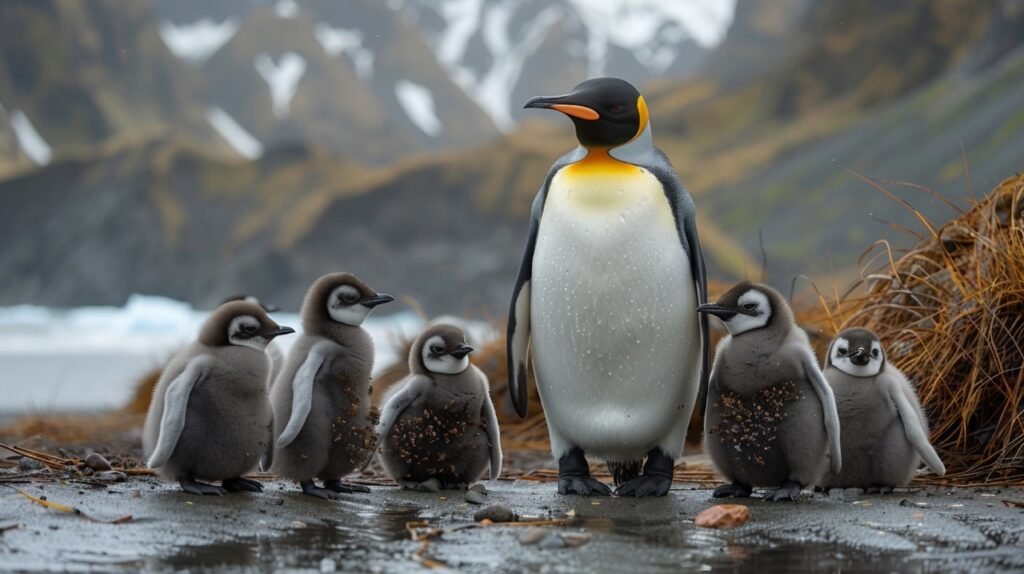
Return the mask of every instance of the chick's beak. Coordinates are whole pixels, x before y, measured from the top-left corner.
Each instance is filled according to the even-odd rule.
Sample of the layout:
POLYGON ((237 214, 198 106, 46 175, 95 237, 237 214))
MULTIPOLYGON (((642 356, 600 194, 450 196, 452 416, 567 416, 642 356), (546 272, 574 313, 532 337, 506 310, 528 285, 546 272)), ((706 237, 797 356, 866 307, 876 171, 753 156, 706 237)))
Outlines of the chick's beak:
POLYGON ((272 339, 278 336, 290 334, 294 333, 295 331, 293 328, 285 326, 278 326, 262 333, 263 338, 272 339))
POLYGON ((700 305, 697 309, 698 312, 716 316, 723 320, 729 320, 738 313, 735 310, 721 305, 708 303, 700 305))
POLYGON ((394 297, 386 294, 379 294, 372 298, 365 300, 361 302, 362 305, 371 309, 379 305, 394 301, 394 297))
POLYGON ((474 348, 468 345, 464 344, 458 347, 450 352, 449 355, 459 360, 460 360, 475 350, 474 348))

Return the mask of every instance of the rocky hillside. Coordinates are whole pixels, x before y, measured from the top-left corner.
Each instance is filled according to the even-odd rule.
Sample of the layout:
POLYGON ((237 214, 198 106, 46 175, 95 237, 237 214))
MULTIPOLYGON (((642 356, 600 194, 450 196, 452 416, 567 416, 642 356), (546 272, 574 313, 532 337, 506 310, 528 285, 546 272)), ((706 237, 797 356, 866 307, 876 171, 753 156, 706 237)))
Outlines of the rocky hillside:
MULTIPOLYGON (((55 157, 47 167, 0 182, 0 272, 8 279, 0 293, 0 305, 28 301, 52 304, 119 303, 131 292, 161 293, 209 306, 230 292, 254 292, 286 307, 296 307, 308 282, 327 269, 351 269, 387 291, 412 296, 431 312, 502 313, 524 240, 527 208, 550 162, 574 142, 567 122, 526 122, 506 136, 469 149, 403 157, 387 165, 372 166, 338 153, 328 130, 310 142, 289 145, 285 137, 250 161, 213 151, 190 136, 167 133, 142 145, 115 141, 82 154, 55 157)), ((848 277, 862 251, 881 236, 907 244, 903 228, 917 225, 916 217, 857 176, 872 177, 938 222, 947 219, 951 208, 922 189, 923 185, 955 201, 969 201, 972 188, 985 189, 1024 165, 1024 58, 1021 5, 1016 0, 893 2, 869 10, 843 0, 792 1, 790 17, 766 23, 757 2, 739 1, 737 23, 698 77, 682 82, 661 78, 647 85, 656 141, 668 152, 696 199, 705 249, 715 276, 726 280, 758 273, 760 235, 768 256, 770 280, 785 287, 796 274, 848 277), (755 74, 758 51, 773 53, 755 74)), ((285 18, 276 13, 281 4, 248 9, 229 39, 190 70, 216 66, 218 57, 256 58, 261 52, 243 42, 246 25, 312 25, 312 3, 285 18)), ((368 102, 364 117, 344 121, 389 122, 388 137, 374 137, 372 155, 421 145, 390 111, 378 112, 368 102)), ((384 101, 372 84, 352 84, 359 77, 358 56, 351 56, 348 75, 324 71, 321 90, 343 90, 355 101, 384 101)), ((311 131, 304 106, 324 106, 319 114, 346 114, 345 105, 297 92, 289 105, 289 121, 311 131)), ((314 40, 282 46, 316 66, 329 66, 314 40)), ((226 114, 245 124, 247 111, 224 104, 226 114)), ((235 75, 255 91, 257 76, 235 75)), ((258 137, 273 139, 279 125, 260 133, 258 137)), ((265 93, 261 105, 273 107, 273 97, 265 93)), ((460 122, 446 118, 444 130, 460 122)))

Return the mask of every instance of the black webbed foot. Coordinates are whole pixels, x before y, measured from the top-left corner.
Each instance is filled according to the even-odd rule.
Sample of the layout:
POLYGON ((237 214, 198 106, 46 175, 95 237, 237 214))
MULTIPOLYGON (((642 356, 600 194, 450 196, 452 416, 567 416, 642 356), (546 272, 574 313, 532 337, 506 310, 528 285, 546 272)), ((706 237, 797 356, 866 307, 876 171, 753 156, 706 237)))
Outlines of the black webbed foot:
POLYGON ((652 449, 648 454, 642 475, 626 482, 615 491, 617 496, 634 496, 638 497, 657 496, 663 496, 668 493, 672 483, 674 460, 657 449, 652 449))
POLYGON ((221 496, 226 493, 225 489, 219 486, 196 481, 191 477, 179 479, 179 484, 184 492, 197 495, 206 495, 221 496))
POLYGON ((795 501, 798 499, 802 489, 801 485, 792 481, 785 481, 780 487, 765 494, 764 500, 772 502, 785 501, 795 501))
POLYGON ((713 492, 713 498, 745 498, 750 496, 752 492, 752 488, 750 486, 738 483, 729 483, 717 487, 713 492))
POLYGON ((890 494, 894 491, 894 487, 890 486, 871 486, 866 488, 865 489, 865 494, 890 494))
POLYGON ((222 483, 223 488, 229 492, 262 492, 264 487, 262 483, 253 480, 242 478, 235 478, 231 479, 225 479, 222 483))
POLYGON ((299 482, 304 494, 310 496, 322 499, 331 500, 336 500, 341 498, 338 494, 328 489, 317 486, 313 480, 299 482))
POLYGON ((573 448, 570 452, 562 456, 559 460, 559 470, 558 493, 562 495, 569 495, 574 494, 588 497, 592 494, 603 495, 612 495, 612 490, 607 485, 595 479, 590 475, 589 466, 581 449, 573 448))
POLYGON ((325 488, 336 493, 368 493, 371 491, 368 487, 345 482, 338 480, 329 480, 324 482, 324 488, 325 488))

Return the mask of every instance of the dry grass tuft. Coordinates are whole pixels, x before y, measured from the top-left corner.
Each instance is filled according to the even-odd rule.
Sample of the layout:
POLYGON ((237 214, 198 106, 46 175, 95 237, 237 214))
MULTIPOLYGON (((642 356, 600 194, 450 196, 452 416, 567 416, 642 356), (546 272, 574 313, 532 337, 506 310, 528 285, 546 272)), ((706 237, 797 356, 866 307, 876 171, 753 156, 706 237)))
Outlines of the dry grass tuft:
MULTIPOLYGON (((885 342, 890 360, 914 381, 931 423, 931 439, 949 470, 945 477, 928 481, 964 484, 1024 484, 1024 176, 1016 176, 1001 183, 992 193, 939 229, 914 210, 928 234, 916 246, 897 258, 887 243, 880 242, 867 252, 864 277, 845 297, 837 297, 832 305, 823 301, 816 315, 820 325, 827 333, 855 325, 873 329, 885 342)), ((871 184, 891 197, 889 192, 872 180, 871 184)))

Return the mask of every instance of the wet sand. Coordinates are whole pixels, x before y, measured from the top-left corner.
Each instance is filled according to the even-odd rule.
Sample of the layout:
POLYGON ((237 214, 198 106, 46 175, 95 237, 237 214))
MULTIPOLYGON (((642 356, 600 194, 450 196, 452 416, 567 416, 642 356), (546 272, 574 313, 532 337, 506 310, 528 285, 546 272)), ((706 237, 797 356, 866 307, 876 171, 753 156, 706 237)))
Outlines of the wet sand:
MULTIPOLYGON (((558 497, 553 483, 499 481, 488 485, 490 502, 505 502, 520 515, 546 519, 571 517, 566 526, 548 527, 552 532, 589 534, 589 542, 575 549, 522 544, 517 538, 524 528, 498 525, 451 531, 432 541, 424 554, 462 572, 666 572, 684 570, 715 572, 756 571, 760 573, 814 571, 996 572, 1024 570, 1024 509, 1007 507, 1002 500, 1024 501, 1024 489, 958 489, 929 487, 880 496, 848 491, 806 494, 800 502, 792 504, 747 500, 753 518, 745 525, 728 531, 694 527, 692 520, 702 510, 714 504, 709 490, 677 483, 667 498, 654 499, 558 497)), ((110 519, 131 513, 133 521, 123 524, 100 524, 35 505, 8 488, 0 489, 0 529, 17 526, 0 534, 0 570, 146 570, 217 569, 268 571, 285 568, 317 571, 410 572, 425 570, 412 559, 420 544, 411 540, 405 524, 421 520, 441 529, 470 524, 478 507, 465 502, 463 492, 416 493, 375 486, 370 494, 353 494, 338 502, 319 501, 300 495, 295 485, 270 481, 264 493, 206 497, 183 494, 177 487, 151 478, 137 478, 103 488, 68 482, 13 484, 37 496, 76 507, 93 517, 110 519)))

